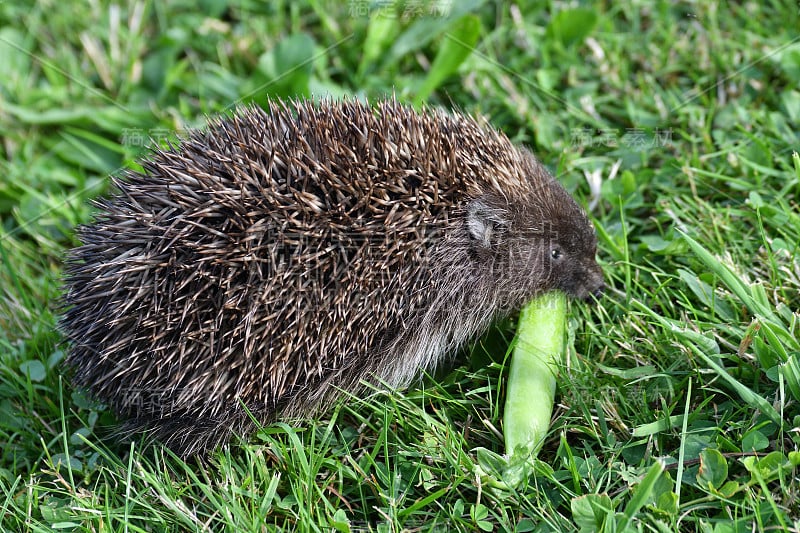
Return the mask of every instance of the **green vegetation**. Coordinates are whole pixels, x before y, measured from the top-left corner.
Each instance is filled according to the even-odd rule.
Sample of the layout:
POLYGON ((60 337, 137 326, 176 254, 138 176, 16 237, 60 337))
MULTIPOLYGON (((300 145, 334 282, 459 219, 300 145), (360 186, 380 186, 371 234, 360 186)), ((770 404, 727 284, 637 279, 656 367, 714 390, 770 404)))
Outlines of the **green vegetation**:
POLYGON ((552 291, 535 298, 521 310, 506 385, 506 401, 504 407, 503 428, 506 456, 518 453, 535 456, 547 433, 552 415, 558 370, 565 365, 567 306, 567 296, 560 291, 552 291))
POLYGON ((495 4, 484 1, 419 3, 379 11, 372 2, 260 2, 245 0, 94 2, 84 3, 5 0, 0 10, 0 531, 699 531, 703 532, 800 531, 800 341, 800 158, 792 154, 800 145, 800 22, 797 2, 538 2, 495 4), (573 302, 569 310, 567 363, 556 378, 559 391, 552 425, 532 470, 498 461, 503 449, 504 364, 514 317, 482 338, 450 368, 410 390, 350 400, 318 421, 266 427, 252 440, 215 453, 204 465, 184 464, 157 447, 147 451, 106 438, 115 422, 108 412, 68 386, 59 369, 64 355, 54 323, 63 251, 74 244, 73 227, 91 218, 90 200, 107 190, 109 173, 133 167, 152 136, 158 143, 233 106, 278 96, 353 95, 375 98, 394 93, 401 100, 480 113, 517 142, 529 145, 589 209, 599 231, 599 257, 611 288, 596 306, 573 302), (519 485, 485 482, 488 478, 523 480, 519 485))

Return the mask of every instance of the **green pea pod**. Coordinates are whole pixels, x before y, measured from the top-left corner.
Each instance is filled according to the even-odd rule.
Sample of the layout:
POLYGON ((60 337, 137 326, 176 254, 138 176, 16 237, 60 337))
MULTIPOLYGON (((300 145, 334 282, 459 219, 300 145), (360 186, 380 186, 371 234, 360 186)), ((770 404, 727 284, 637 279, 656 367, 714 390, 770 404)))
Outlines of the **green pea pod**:
POLYGON ((530 302, 521 310, 517 332, 517 340, 512 356, 508 377, 504 418, 504 431, 506 452, 508 456, 518 453, 536 455, 548 430, 553 408, 556 383, 556 374, 565 361, 566 345, 565 339, 567 302, 565 294, 558 290, 541 295, 530 302))

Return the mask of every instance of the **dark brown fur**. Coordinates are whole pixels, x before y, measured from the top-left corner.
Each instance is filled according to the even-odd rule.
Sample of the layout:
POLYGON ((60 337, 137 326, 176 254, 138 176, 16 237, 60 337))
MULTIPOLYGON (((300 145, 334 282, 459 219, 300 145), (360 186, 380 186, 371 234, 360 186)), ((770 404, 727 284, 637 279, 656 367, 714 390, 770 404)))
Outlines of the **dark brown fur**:
POLYGON ((355 101, 271 105, 268 111, 252 107, 211 123, 208 131, 192 133, 178 148, 156 152, 141 174, 131 172, 114 181, 117 193, 101 202, 95 222, 78 230, 83 245, 68 253, 62 328, 71 346, 67 362, 74 372, 74 381, 126 420, 130 432, 144 431, 182 453, 191 454, 225 441, 232 432, 246 434, 253 429, 243 404, 262 422, 281 416, 304 416, 335 398, 339 389, 358 392, 363 381, 401 387, 483 330, 496 318, 514 311, 540 292, 558 288, 582 299, 602 289, 602 275, 595 259, 595 230, 575 202, 530 153, 511 144, 506 137, 468 117, 431 111, 418 112, 390 100, 373 107, 355 101))

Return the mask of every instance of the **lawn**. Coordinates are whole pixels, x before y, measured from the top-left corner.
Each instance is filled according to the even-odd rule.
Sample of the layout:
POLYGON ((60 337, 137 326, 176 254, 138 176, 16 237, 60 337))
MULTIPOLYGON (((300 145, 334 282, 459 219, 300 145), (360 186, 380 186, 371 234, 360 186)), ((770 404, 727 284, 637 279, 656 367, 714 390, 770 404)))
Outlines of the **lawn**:
POLYGON ((461 2, 260 2, 253 0, 66 2, 5 0, 0 9, 0 531, 701 531, 705 532, 800 531, 800 155, 800 7, 793 1, 747 2, 461 2), (318 419, 268 425, 251 438, 217 450, 202 462, 185 463, 161 448, 109 437, 117 422, 106 408, 72 387, 62 365, 66 349, 56 328, 64 252, 77 244, 75 227, 92 219, 92 200, 109 191, 109 176, 136 167, 151 145, 173 141, 211 116, 248 104, 265 105, 270 98, 322 96, 384 98, 482 116, 517 143, 529 146, 587 210, 599 233, 598 257, 609 287, 596 305, 573 301, 569 308, 567 364, 561 370, 551 428, 536 461, 523 465, 503 462, 503 405, 514 318, 501 322, 453 358, 452 364, 407 390, 375 394, 338 404, 318 419))

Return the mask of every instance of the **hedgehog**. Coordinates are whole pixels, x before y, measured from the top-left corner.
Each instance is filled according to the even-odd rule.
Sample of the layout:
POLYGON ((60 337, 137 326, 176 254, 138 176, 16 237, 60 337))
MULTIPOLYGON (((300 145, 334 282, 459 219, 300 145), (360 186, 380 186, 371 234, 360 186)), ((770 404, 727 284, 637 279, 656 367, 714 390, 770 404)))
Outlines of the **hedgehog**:
POLYGON ((363 394, 370 387, 404 388, 498 321, 542 292, 559 289, 580 300, 599 295, 605 285, 596 258, 596 231, 584 211, 533 155, 482 121, 461 113, 408 107, 391 98, 373 104, 355 99, 270 102, 266 109, 251 105, 208 121, 208 126, 163 149, 154 148, 139 172, 128 171, 112 178, 112 193, 94 204, 98 211, 90 223, 77 229, 81 244, 67 253, 60 325, 69 348, 66 362, 74 385, 104 404, 123 421, 119 432, 127 436, 142 434, 186 456, 206 452, 238 435, 245 437, 261 424, 313 416, 344 394, 363 394))

